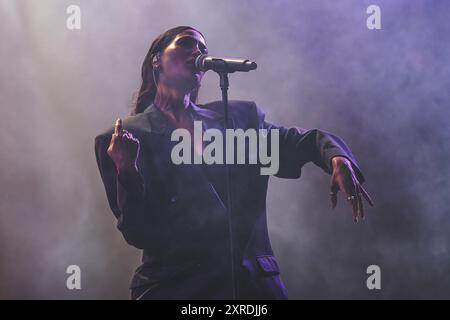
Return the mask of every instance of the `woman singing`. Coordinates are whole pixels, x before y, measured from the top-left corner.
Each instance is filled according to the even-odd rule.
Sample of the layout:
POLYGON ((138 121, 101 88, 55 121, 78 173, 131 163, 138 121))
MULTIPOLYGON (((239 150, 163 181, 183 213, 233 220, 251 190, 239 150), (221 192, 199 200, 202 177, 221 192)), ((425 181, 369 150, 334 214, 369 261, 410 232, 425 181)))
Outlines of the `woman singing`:
MULTIPOLYGON (((194 62, 197 56, 209 53, 204 36, 194 28, 181 26, 166 31, 154 40, 144 60, 142 68, 142 83, 132 115, 122 121, 118 119, 114 126, 95 138, 96 158, 111 209, 117 219, 117 226, 128 244, 143 250, 142 261, 133 278, 131 288, 131 299, 287 299, 288 295, 280 276, 280 271, 269 240, 266 218, 266 198, 268 175, 261 175, 259 164, 229 164, 231 178, 232 220, 227 215, 226 164, 219 162, 211 164, 175 164, 171 158, 173 147, 178 143, 171 140, 171 133, 176 129, 185 129, 194 137, 194 121, 202 121, 202 130, 215 129, 224 132, 224 110, 220 101, 200 105, 195 103, 204 72, 197 70, 194 62)), ((337 191, 343 191, 352 210, 355 222, 364 216, 363 198, 373 205, 369 196, 362 186, 364 179, 350 150, 340 138, 325 131, 277 126, 266 121, 263 110, 253 101, 229 101, 229 119, 234 129, 267 129, 270 136, 273 129, 277 129, 279 134, 270 138, 277 139, 279 167, 275 176, 283 178, 299 178, 303 164, 312 162, 331 175, 330 197, 333 207, 337 205, 337 191)), ((192 153, 201 155, 209 143, 195 138, 192 153)))

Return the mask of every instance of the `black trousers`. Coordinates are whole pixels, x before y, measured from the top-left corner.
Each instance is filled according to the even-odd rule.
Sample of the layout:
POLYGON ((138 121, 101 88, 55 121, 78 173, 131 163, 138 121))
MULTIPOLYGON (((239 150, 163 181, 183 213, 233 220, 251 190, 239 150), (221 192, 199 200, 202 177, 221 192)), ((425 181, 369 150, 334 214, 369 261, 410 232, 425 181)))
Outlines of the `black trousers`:
MULTIPOLYGON (((194 270, 187 270, 176 275, 168 279, 158 281, 137 287, 131 289, 131 299, 137 300, 232 300, 230 279, 224 276, 227 272, 219 267, 208 265, 204 265, 194 270)), ((284 300, 288 299, 288 294, 279 274, 277 275, 260 275, 252 278, 247 269, 241 268, 238 273, 238 300, 284 300)))

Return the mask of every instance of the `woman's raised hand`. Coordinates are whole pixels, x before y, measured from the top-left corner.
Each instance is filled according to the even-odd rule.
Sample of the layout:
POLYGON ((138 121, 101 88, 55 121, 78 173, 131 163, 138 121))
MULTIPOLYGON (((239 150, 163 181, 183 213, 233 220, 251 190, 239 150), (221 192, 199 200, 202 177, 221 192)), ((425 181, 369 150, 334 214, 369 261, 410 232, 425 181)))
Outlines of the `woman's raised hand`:
POLYGON ((112 135, 111 141, 107 151, 108 154, 114 162, 119 173, 123 172, 132 171, 137 171, 137 161, 139 154, 140 147, 140 143, 138 139, 133 137, 131 133, 126 130, 122 129, 122 121, 120 118, 116 120, 114 132, 112 135))

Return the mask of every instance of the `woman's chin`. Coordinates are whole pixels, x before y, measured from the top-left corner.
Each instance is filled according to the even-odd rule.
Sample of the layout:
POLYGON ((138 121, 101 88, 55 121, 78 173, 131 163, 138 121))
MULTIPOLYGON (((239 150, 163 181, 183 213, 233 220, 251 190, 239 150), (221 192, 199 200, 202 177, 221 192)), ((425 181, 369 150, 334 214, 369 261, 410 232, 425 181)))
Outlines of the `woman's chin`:
POLYGON ((202 79, 202 75, 198 73, 189 73, 188 75, 184 75, 173 81, 171 86, 179 88, 183 90, 191 91, 199 87, 202 79))

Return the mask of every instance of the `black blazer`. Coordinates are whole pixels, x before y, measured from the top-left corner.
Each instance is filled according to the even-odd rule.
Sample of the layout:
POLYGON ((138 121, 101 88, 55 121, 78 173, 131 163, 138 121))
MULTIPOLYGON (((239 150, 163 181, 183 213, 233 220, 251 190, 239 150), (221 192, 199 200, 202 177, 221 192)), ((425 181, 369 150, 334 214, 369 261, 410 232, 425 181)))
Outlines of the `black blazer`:
MULTIPOLYGON (((206 165, 184 164, 176 165, 171 162, 171 149, 177 142, 172 142, 170 138, 173 128, 158 108, 151 104, 143 113, 128 117, 123 122, 123 127, 140 140, 139 171, 142 178, 140 183, 125 181, 118 176, 114 164, 106 152, 113 132, 113 127, 95 138, 95 150, 97 162, 111 209, 118 221, 117 226, 122 233, 127 243, 143 250, 142 264, 137 270, 130 286, 149 298, 175 298, 226 299, 231 297, 229 231, 226 207, 225 166, 220 164, 206 165)), ((233 211, 234 252, 243 293, 251 287, 248 298, 287 299, 287 292, 281 280, 279 268, 270 244, 266 219, 266 197, 268 176, 260 175, 260 165, 231 165, 233 211)), ((338 136, 317 129, 309 130, 276 126, 264 120, 264 112, 252 101, 229 101, 230 122, 233 128, 279 129, 279 170, 276 176, 283 178, 300 178, 302 166, 311 161, 330 174, 332 156, 344 156, 350 160, 360 182, 365 181, 350 150, 338 136)), ((220 100, 203 105, 190 104, 188 108, 195 120, 202 120, 204 129, 217 128, 223 132, 223 109, 220 100)))

